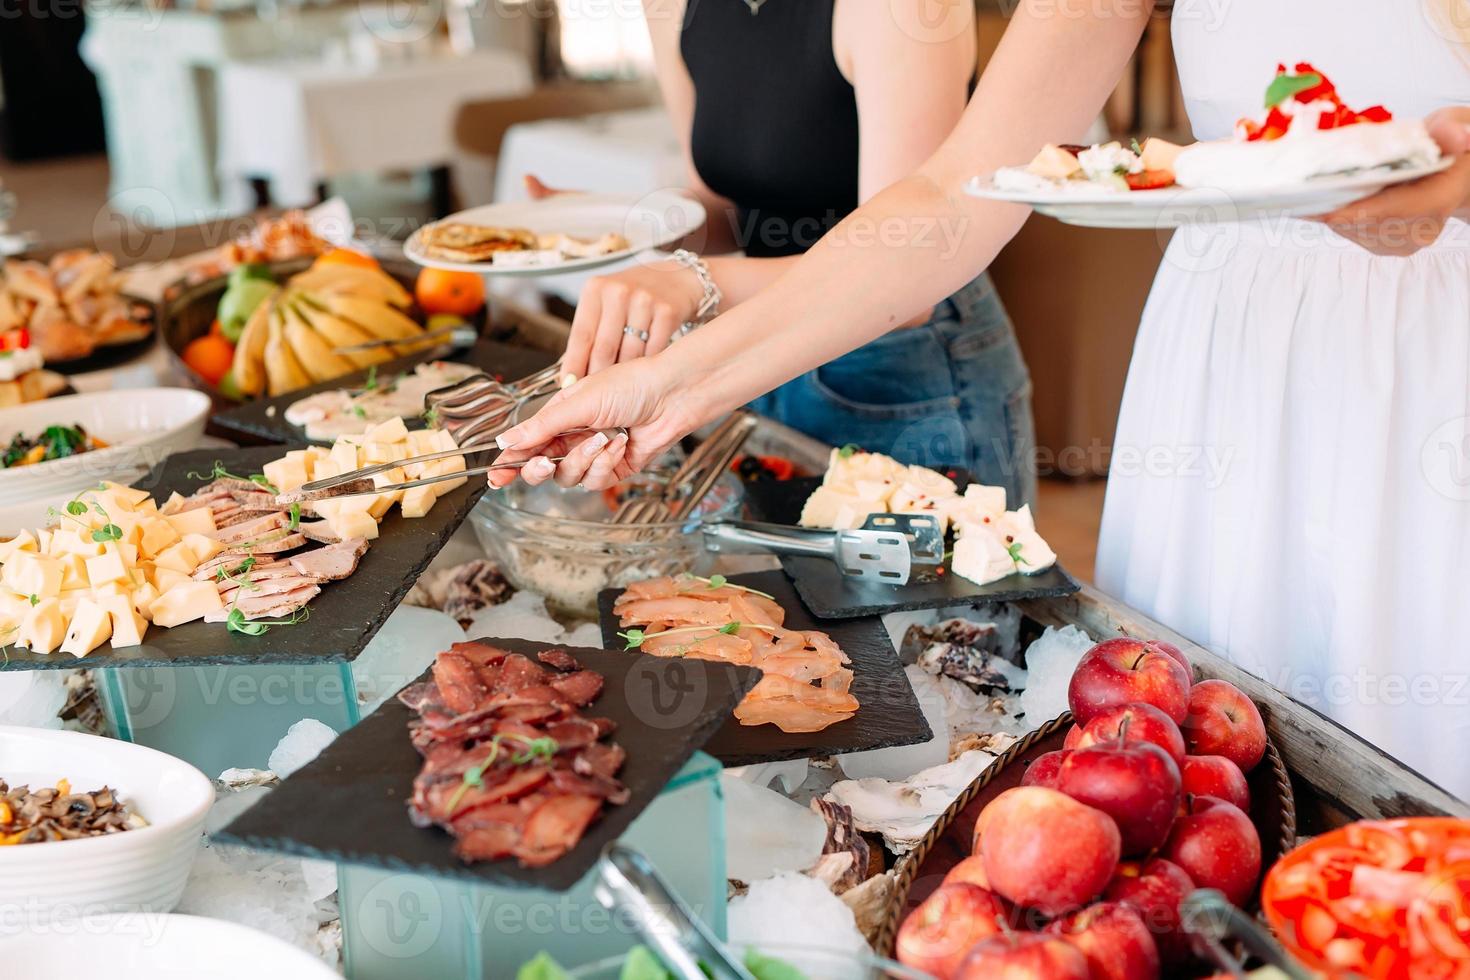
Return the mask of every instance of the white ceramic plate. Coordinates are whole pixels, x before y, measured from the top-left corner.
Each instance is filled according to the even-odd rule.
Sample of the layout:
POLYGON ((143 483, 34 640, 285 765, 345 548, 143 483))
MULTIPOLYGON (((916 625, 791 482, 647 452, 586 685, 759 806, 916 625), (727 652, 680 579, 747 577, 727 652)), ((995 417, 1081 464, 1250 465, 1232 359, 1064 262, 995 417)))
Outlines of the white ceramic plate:
POLYGON ((85 919, 63 934, 36 932, 0 941, 0 954, 5 957, 6 975, 31 980, 74 980, 80 964, 90 964, 109 980, 341 980, 341 976, 316 957, 266 933, 224 921, 185 915, 112 915, 85 919))
POLYGON ((700 228, 706 219, 703 207, 691 199, 673 191, 663 190, 641 195, 563 194, 541 200, 488 205, 453 214, 444 221, 490 226, 524 228, 539 234, 560 232, 579 238, 593 239, 610 232, 620 233, 631 243, 628 249, 596 257, 568 259, 556 264, 527 268, 497 267, 493 262, 467 263, 432 258, 422 253, 418 231, 409 237, 403 253, 413 262, 429 267, 509 277, 535 277, 589 269, 623 260, 641 251, 669 244, 700 228))
POLYGON ((1350 175, 1320 178, 1287 187, 1246 191, 1223 191, 1218 189, 1173 187, 1147 191, 1117 192, 1086 186, 1031 190, 997 189, 990 176, 972 178, 964 190, 975 197, 1025 204, 1041 213, 1073 225, 1114 228, 1175 228, 1191 224, 1215 224, 1272 216, 1283 217, 1320 215, 1397 183, 1417 179, 1446 169, 1453 161, 1447 158, 1430 165, 1394 170, 1379 169, 1350 175))
POLYGON ((176 388, 119 390, 59 397, 9 408, 0 414, 0 445, 8 445, 15 434, 37 435, 50 425, 81 425, 86 431, 110 444, 108 448, 48 462, 0 470, 0 506, 19 504, 40 497, 73 492, 118 475, 131 476, 154 465, 173 452, 190 447, 201 437, 212 403, 203 392, 176 388))
POLYGON ((150 826, 105 836, 0 848, 0 879, 6 890, 1 904, 27 910, 28 922, 0 916, 0 949, 9 949, 3 937, 47 927, 67 918, 118 912, 166 913, 176 905, 184 888, 215 793, 211 781, 193 766, 161 752, 127 742, 82 733, 0 725, 0 775, 11 785, 48 786, 65 777, 78 792, 109 786, 130 802, 150 826))

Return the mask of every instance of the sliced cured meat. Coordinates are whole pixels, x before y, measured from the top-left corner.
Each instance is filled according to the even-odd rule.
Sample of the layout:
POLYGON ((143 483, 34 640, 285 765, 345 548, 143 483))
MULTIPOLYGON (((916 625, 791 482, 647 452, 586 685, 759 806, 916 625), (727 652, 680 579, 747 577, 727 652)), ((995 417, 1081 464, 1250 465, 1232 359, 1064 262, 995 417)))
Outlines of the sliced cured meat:
POLYGON ((532 867, 545 866, 560 858, 578 842, 602 807, 602 800, 593 796, 562 795, 551 797, 528 818, 519 841, 512 850, 524 866, 532 867))
POLYGON ((487 689, 474 666, 463 656, 450 652, 437 657, 431 671, 440 693, 440 698, 445 707, 456 714, 464 714, 472 710, 488 693, 487 689))
POLYGON ((537 657, 541 662, 557 670, 565 672, 572 672, 581 670, 581 666, 576 659, 564 650, 551 649, 538 652, 537 657))
POLYGON ((289 515, 283 512, 274 512, 216 530, 209 535, 227 546, 265 535, 276 529, 284 529, 289 521, 289 515))
POLYGON ((579 671, 550 680, 550 685, 563 699, 575 706, 580 707, 591 703, 599 696, 603 688, 603 677, 596 672, 584 670, 579 671))
POLYGON ((368 542, 361 538, 355 538, 291 556, 287 561, 301 574, 312 577, 320 581, 333 581, 347 578, 356 571, 361 557, 368 549, 368 542))

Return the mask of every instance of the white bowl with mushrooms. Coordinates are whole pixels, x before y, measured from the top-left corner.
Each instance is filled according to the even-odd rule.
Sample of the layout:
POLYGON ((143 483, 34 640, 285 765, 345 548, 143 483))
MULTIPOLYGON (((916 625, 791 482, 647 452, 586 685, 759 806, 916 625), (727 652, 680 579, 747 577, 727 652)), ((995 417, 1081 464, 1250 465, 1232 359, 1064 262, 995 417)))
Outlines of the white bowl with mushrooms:
POLYGON ((199 770, 165 753, 119 740, 67 731, 0 726, 0 780, 7 786, 0 794, 0 937, 35 931, 78 916, 130 912, 164 913, 174 908, 183 892, 214 797, 213 783, 199 770))

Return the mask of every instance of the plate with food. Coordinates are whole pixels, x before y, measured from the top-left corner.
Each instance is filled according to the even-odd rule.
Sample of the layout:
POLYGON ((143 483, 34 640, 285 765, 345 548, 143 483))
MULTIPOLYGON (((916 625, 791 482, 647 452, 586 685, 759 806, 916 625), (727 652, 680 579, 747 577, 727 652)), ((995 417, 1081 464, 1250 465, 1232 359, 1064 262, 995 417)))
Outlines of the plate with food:
POLYGON ((54 369, 74 373, 104 368, 141 353, 153 337, 154 326, 151 306, 127 297, 122 290, 123 278, 112 255, 88 249, 70 249, 57 253, 48 260, 9 259, 0 272, 0 332, 25 331, 29 346, 54 369))
POLYGON ((482 639, 458 644, 439 654, 433 666, 213 838, 255 848, 468 881, 566 891, 592 869, 605 845, 618 838, 689 760, 758 679, 758 671, 742 668, 707 669, 698 662, 506 639, 482 639), (320 820, 322 799, 333 799, 333 820, 320 820))
POLYGON ((329 443, 340 437, 360 434, 382 422, 401 417, 410 429, 423 427, 424 395, 437 388, 452 385, 481 372, 508 382, 524 377, 550 365, 557 359, 553 353, 479 339, 469 348, 440 359, 431 351, 414 354, 272 398, 257 399, 212 416, 212 425, 230 435, 282 443, 307 441, 329 443))
POLYGON ((124 475, 130 479, 154 465, 170 453, 192 447, 202 435, 209 410, 209 398, 188 389, 159 388, 130 390, 124 395, 108 392, 63 396, 7 408, 0 416, 0 505, 11 505, 92 485, 104 478, 124 475))
POLYGON ((9 408, 55 396, 72 390, 68 381, 62 374, 45 369, 45 360, 39 349, 32 345, 29 330, 23 326, 0 331, 0 409, 9 408))
POLYGON ((699 229, 706 219, 703 207, 690 198, 672 191, 656 191, 646 195, 562 194, 536 201, 497 204, 471 209, 419 229, 406 241, 404 252, 412 261, 429 267, 501 276, 535 276, 589 269, 625 259, 643 250, 665 246, 699 229))
POLYGON ((974 196, 1024 204, 1066 223, 1086 226, 1167 228, 1277 216, 1318 216, 1392 185, 1437 173, 1451 165, 1420 119, 1399 119, 1380 104, 1356 111, 1344 103, 1330 80, 1310 64, 1300 63, 1289 69, 1282 64, 1266 89, 1264 117, 1240 119, 1231 138, 1179 146, 1157 138, 1127 144, 1117 141, 1092 146, 1046 145, 1027 165, 1006 167, 971 181, 965 189, 974 196))
POLYGON ((748 485, 747 492, 751 507, 765 521, 834 530, 859 529, 876 514, 924 515, 936 519, 947 543, 942 563, 932 567, 917 566, 902 586, 847 576, 830 559, 793 555, 780 559, 806 607, 823 620, 987 601, 996 602, 1071 594, 1081 588, 1057 562, 1057 555, 1037 531, 1028 505, 1011 509, 1004 489, 971 482, 964 474, 904 465, 885 455, 847 446, 832 450, 825 476, 748 485))
POLYGON ((598 597, 605 646, 693 663, 758 667, 764 675, 704 748, 727 765, 744 765, 915 744, 933 737, 887 632, 877 616, 822 623, 813 618, 781 571, 770 571, 728 577, 664 576, 605 591, 598 597))
MULTIPOLYGON (((171 456, 131 488, 109 483, 83 491, 52 511, 50 526, 21 532, 0 545, 0 670, 106 666, 320 663, 355 659, 472 508, 484 489, 484 479, 459 477, 421 487, 282 506, 276 494, 359 466, 453 448, 445 431, 409 431, 396 419, 360 437, 321 447, 191 451, 171 456)), ((462 455, 427 463, 407 463, 380 473, 380 485, 463 471, 462 455)))

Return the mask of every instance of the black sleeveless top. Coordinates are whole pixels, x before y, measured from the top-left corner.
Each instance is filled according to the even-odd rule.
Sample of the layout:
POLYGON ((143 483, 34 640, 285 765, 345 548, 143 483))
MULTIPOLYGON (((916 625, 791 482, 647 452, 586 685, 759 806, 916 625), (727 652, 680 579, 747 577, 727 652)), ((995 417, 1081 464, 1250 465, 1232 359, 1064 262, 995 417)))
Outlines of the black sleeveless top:
POLYGON ((695 89, 691 147, 694 166, 706 185, 737 205, 735 238, 753 258, 801 254, 858 205, 859 137, 855 92, 834 61, 832 42, 833 0, 764 0, 754 16, 745 0, 688 0, 680 48, 695 89))

